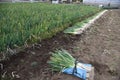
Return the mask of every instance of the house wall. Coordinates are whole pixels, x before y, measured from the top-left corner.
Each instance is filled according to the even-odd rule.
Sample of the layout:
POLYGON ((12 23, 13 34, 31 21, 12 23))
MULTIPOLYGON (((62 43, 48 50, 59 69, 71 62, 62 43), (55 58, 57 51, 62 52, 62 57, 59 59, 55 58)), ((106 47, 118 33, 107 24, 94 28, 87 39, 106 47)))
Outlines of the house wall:
POLYGON ((102 5, 105 7, 120 7, 120 0, 83 0, 83 3, 89 5, 93 5, 97 6, 102 5))

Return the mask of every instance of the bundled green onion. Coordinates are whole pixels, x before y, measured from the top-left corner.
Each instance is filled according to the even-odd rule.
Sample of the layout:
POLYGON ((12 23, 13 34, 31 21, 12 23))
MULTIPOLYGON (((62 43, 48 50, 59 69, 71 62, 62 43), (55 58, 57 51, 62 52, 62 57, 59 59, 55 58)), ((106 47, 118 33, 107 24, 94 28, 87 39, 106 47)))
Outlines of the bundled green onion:
POLYGON ((51 54, 53 55, 50 57, 50 61, 48 62, 52 67, 53 71, 62 71, 64 73, 73 75, 83 80, 93 80, 94 76, 94 67, 90 64, 80 63, 80 62, 75 60, 67 51, 62 49, 63 50, 58 50, 51 54))
POLYGON ((75 63, 74 65, 75 61, 75 59, 65 50, 61 49, 63 50, 57 50, 53 53, 52 54, 51 58, 50 56, 50 61, 48 62, 52 67, 53 71, 60 71, 64 69, 65 68, 74 67, 75 63))

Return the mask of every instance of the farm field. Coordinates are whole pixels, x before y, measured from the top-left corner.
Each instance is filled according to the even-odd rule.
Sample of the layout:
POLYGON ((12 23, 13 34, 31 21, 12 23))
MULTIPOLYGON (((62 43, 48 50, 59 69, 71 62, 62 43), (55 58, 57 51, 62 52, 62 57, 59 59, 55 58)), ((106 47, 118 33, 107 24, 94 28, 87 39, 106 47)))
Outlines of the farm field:
POLYGON ((17 3, 13 4, 11 3, 3 4, 4 3, 0 4, 0 37, 1 42, 0 44, 0 59, 2 58, 1 54, 5 54, 1 51, 6 51, 7 47, 12 49, 22 47, 28 44, 28 47, 25 48, 20 52, 11 57, 9 60, 4 61, 0 61, 0 80, 80 80, 79 78, 69 75, 64 74, 59 72, 53 72, 50 68, 50 64, 49 66, 48 61, 50 61, 51 53, 49 53, 59 49, 64 49, 68 51, 74 58, 78 59, 78 61, 85 63, 89 63, 93 65, 95 69, 95 73, 94 80, 120 80, 120 68, 119 70, 120 62, 120 28, 120 15, 120 11, 119 9, 109 10, 102 16, 88 29, 82 34, 80 35, 74 35, 66 34, 62 31, 68 27, 73 25, 77 22, 81 21, 89 17, 90 16, 95 14, 101 10, 95 7, 89 6, 78 5, 66 4, 53 5, 46 3, 47 4, 37 3, 17 3), (31 46, 29 44, 35 44, 31 46), (14 73, 15 75, 12 74, 14 73))
POLYGON ((119 30, 120 25, 119 20, 120 22, 120 11, 119 9, 117 10, 110 10, 107 12, 96 21, 95 22, 91 27, 91 28, 81 35, 70 35, 62 33, 59 33, 55 36, 53 38, 44 40, 38 44, 33 47, 26 49, 18 54, 22 54, 21 55, 15 56, 9 61, 7 62, 3 62, 4 66, 4 68, 1 73, 3 73, 2 74, 6 72, 5 77, 3 80, 80 80, 79 78, 71 76, 72 75, 66 75, 62 73, 56 72, 52 72, 48 63, 46 62, 48 62, 51 55, 49 52, 53 52, 54 50, 63 48, 64 49, 68 51, 73 57, 77 59, 81 62, 88 63, 92 64, 95 68, 95 76, 94 80, 120 80, 120 68, 119 70, 120 62, 120 53, 119 55, 120 49, 120 28, 119 30), (15 78, 11 77, 11 73, 16 70, 16 74, 20 76, 20 78, 15 78))
POLYGON ((8 48, 12 49, 17 47, 22 46, 25 44, 29 44, 34 43, 41 40, 52 37, 52 36, 68 27, 72 25, 76 22, 80 21, 100 11, 101 9, 92 6, 74 5, 69 5, 63 4, 58 5, 37 3, 1 3, 0 6, 0 43, 0 51, 4 51, 8 48))

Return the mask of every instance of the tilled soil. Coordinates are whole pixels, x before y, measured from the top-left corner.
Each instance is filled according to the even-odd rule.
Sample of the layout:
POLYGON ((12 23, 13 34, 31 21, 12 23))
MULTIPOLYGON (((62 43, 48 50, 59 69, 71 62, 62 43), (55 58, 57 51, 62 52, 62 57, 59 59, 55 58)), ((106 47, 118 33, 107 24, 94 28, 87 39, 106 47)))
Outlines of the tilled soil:
POLYGON ((7 75, 11 77, 11 73, 14 71, 16 71, 16 73, 21 77, 18 79, 13 79, 16 80, 80 80, 80 79, 70 75, 62 74, 64 73, 53 72, 48 68, 50 67, 47 63, 47 62, 49 59, 51 54, 48 53, 56 49, 60 49, 62 48, 67 50, 77 59, 81 62, 88 63, 92 64, 95 68, 95 79, 93 80, 120 80, 120 10, 118 9, 113 9, 115 10, 110 10, 108 11, 96 21, 95 22, 87 31, 80 35, 70 35, 62 33, 62 32, 58 34, 52 38, 47 40, 45 40, 34 46, 24 50, 24 51, 19 54, 22 54, 18 56, 14 56, 14 57, 11 61, 7 62, 4 63, 4 70, 2 70, 2 74, 3 73, 7 70, 6 77, 7 75))

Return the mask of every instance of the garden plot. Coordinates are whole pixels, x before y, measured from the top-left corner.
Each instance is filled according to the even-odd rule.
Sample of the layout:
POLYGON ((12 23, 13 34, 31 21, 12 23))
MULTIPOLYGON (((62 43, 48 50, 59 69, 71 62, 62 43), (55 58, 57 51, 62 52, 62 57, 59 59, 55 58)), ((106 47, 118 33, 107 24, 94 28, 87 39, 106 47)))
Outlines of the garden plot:
POLYGON ((78 78, 70 75, 66 75, 59 72, 54 72, 50 69, 50 65, 47 63, 50 59, 51 55, 50 52, 52 52, 56 50, 56 49, 60 49, 62 48, 68 51, 74 58, 78 59, 78 61, 85 63, 89 63, 93 65, 95 68, 95 75, 94 80, 120 80, 120 68, 119 70, 120 62, 120 28, 119 30, 120 26, 120 10, 110 10, 107 12, 102 16, 93 24, 91 26, 84 34, 78 35, 73 35, 65 34, 61 32, 49 39, 44 40, 38 43, 39 44, 34 44, 34 46, 29 47, 25 49, 17 55, 13 56, 9 61, 3 62, 2 61, 3 67, 0 68, 3 70, 0 70, 2 75, 2 80, 61 80, 81 80, 78 78))
MULTIPOLYGON (((91 6, 78 5, 70 4, 71 5, 64 4, 60 5, 62 4, 54 5, 56 4, 51 4, 45 3, 47 4, 41 3, 1 3, 0 6, 1 7, 0 12, 0 49, 1 55, 6 56, 6 55, 12 55, 16 53, 17 52, 12 51, 12 49, 21 48, 21 46, 25 46, 25 47, 31 44, 41 41, 45 39, 50 38, 57 34, 58 32, 63 31, 63 30, 76 22, 83 20, 83 19, 93 15, 100 11, 101 11, 101 9, 91 6), (2 53, 6 52, 9 54, 2 54, 2 53), (9 53, 9 52, 12 53, 10 54, 9 53)), ((0 58, 1 60, 1 56, 0 58)))
MULTIPOLYGON (((2 74, 6 72, 5 77, 7 78, 4 80, 9 80, 11 79, 12 80, 13 78, 11 78, 11 74, 14 71, 16 71, 16 74, 20 76, 19 80, 64 80, 80 80, 79 78, 71 76, 71 75, 62 74, 58 72, 54 72, 50 70, 50 67, 48 63, 47 62, 51 59, 49 59, 51 55, 47 53, 52 52, 56 50, 56 49, 60 49, 62 48, 67 50, 72 56, 80 61, 85 63, 89 63, 93 65, 95 69, 95 75, 94 80, 120 80, 120 68, 119 70, 120 62, 120 37, 120 28, 119 30, 120 25, 119 20, 120 22, 120 11, 118 10, 110 10, 107 12, 96 21, 95 22, 95 23, 91 25, 90 29, 87 30, 84 34, 80 35, 71 35, 60 33, 53 37, 53 38, 46 40, 43 41, 33 47, 26 49, 22 52, 19 53, 22 54, 18 56, 14 56, 11 61, 2 63, 4 64, 4 68, 1 73, 3 73, 2 74)), ((14 79, 14 80, 18 80, 16 79, 14 79)))

